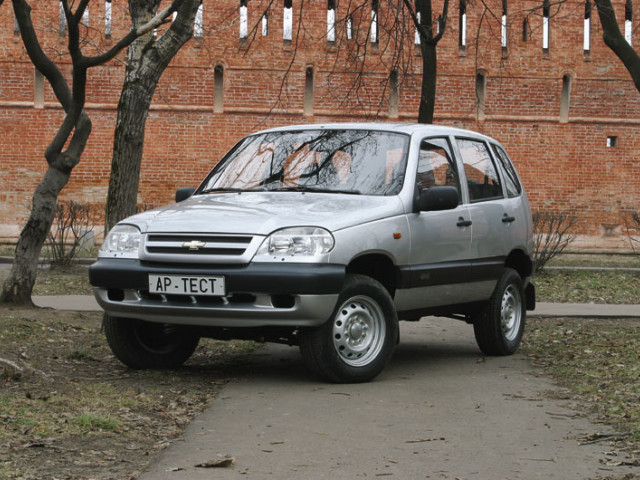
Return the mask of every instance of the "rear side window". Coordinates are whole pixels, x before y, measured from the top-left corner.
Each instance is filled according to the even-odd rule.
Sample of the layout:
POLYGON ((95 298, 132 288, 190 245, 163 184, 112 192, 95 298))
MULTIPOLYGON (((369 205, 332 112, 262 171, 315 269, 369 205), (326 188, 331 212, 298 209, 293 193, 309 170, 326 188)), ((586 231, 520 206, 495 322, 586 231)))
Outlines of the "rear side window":
POLYGON ((449 143, 446 138, 431 138, 422 141, 420 149, 417 174, 416 178, 419 191, 421 193, 434 186, 453 186, 460 192, 458 176, 452 159, 451 150, 449 143))
POLYGON ((492 159, 487 146, 484 142, 476 140, 466 139, 457 139, 458 146, 460 151, 466 176, 470 199, 471 202, 475 202, 500 198, 503 198, 502 188, 497 169, 492 159))
POLYGON ((507 192, 509 198, 515 198, 522 194, 522 187, 517 176, 515 169, 507 154, 503 148, 495 144, 492 144, 493 149, 503 168, 505 175, 505 185, 507 192))

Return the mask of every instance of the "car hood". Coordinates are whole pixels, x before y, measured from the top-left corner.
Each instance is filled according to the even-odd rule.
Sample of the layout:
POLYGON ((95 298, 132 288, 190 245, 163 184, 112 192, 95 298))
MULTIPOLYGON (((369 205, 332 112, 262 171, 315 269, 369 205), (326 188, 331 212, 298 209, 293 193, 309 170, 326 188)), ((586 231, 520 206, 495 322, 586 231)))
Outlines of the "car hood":
POLYGON ((121 223, 137 225, 143 233, 157 233, 166 232, 258 234, 267 235, 278 229, 293 226, 320 226, 332 231, 404 213, 403 205, 398 196, 364 196, 340 194, 288 192, 246 192, 234 193, 196 195, 182 202, 146 212, 130 217, 121 223))

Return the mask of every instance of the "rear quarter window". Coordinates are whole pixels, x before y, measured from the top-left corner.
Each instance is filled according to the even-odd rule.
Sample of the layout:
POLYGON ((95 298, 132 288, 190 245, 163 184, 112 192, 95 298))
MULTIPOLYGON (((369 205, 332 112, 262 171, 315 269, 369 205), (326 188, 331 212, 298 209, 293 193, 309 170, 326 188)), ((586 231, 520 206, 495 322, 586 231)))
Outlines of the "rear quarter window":
POLYGON ((504 181, 508 197, 513 198, 520 196, 522 193, 522 187, 517 175, 514 167, 505 150, 498 145, 492 144, 493 151, 498 159, 504 173, 504 181))

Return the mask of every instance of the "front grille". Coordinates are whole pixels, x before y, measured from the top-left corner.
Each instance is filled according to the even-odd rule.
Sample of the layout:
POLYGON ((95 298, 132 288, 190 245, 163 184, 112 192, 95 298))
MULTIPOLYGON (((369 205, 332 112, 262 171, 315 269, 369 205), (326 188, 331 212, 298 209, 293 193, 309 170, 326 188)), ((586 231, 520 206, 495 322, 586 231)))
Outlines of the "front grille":
MULTIPOLYGON (((210 305, 243 304, 254 304, 257 299, 256 295, 248 293, 232 293, 224 297, 205 296, 171 295, 150 293, 149 290, 142 289, 137 291, 138 296, 144 300, 161 303, 168 303, 173 305, 182 304, 187 304, 203 306, 210 305)), ((292 308, 293 304, 292 305, 284 308, 292 308)))
POLYGON ((246 251, 252 240, 253 236, 223 235, 186 235, 150 234, 146 240, 145 249, 150 254, 169 254, 174 255, 197 256, 205 255, 210 256, 242 256, 246 251))

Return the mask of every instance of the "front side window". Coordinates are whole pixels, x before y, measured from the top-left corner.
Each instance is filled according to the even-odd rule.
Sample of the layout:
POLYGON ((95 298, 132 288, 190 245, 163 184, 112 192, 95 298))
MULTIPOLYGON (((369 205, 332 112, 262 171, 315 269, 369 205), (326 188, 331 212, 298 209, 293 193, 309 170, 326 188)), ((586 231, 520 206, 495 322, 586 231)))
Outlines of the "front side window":
POLYGON ((409 139, 408 135, 377 131, 353 130, 315 130, 276 132, 250 136, 239 143, 215 168, 199 189, 198 194, 220 191, 290 191, 335 192, 371 195, 395 195, 401 190, 405 171, 409 139))
POLYGON ((444 138, 431 138, 422 141, 419 154, 418 169, 416 179, 419 191, 421 193, 434 186, 451 186, 455 187, 459 190, 459 184, 458 175, 452 158, 451 151, 448 141, 444 138))
POLYGON ((503 198, 502 188, 496 167, 492 160, 487 147, 485 143, 481 141, 468 139, 457 139, 458 146, 460 151, 464 167, 471 202, 475 202, 499 198, 503 198))
POLYGON ((522 192, 522 187, 517 176, 515 169, 512 163, 504 149, 498 145, 492 144, 493 149, 502 166, 505 179, 505 185, 508 197, 513 198, 518 197, 522 192))

